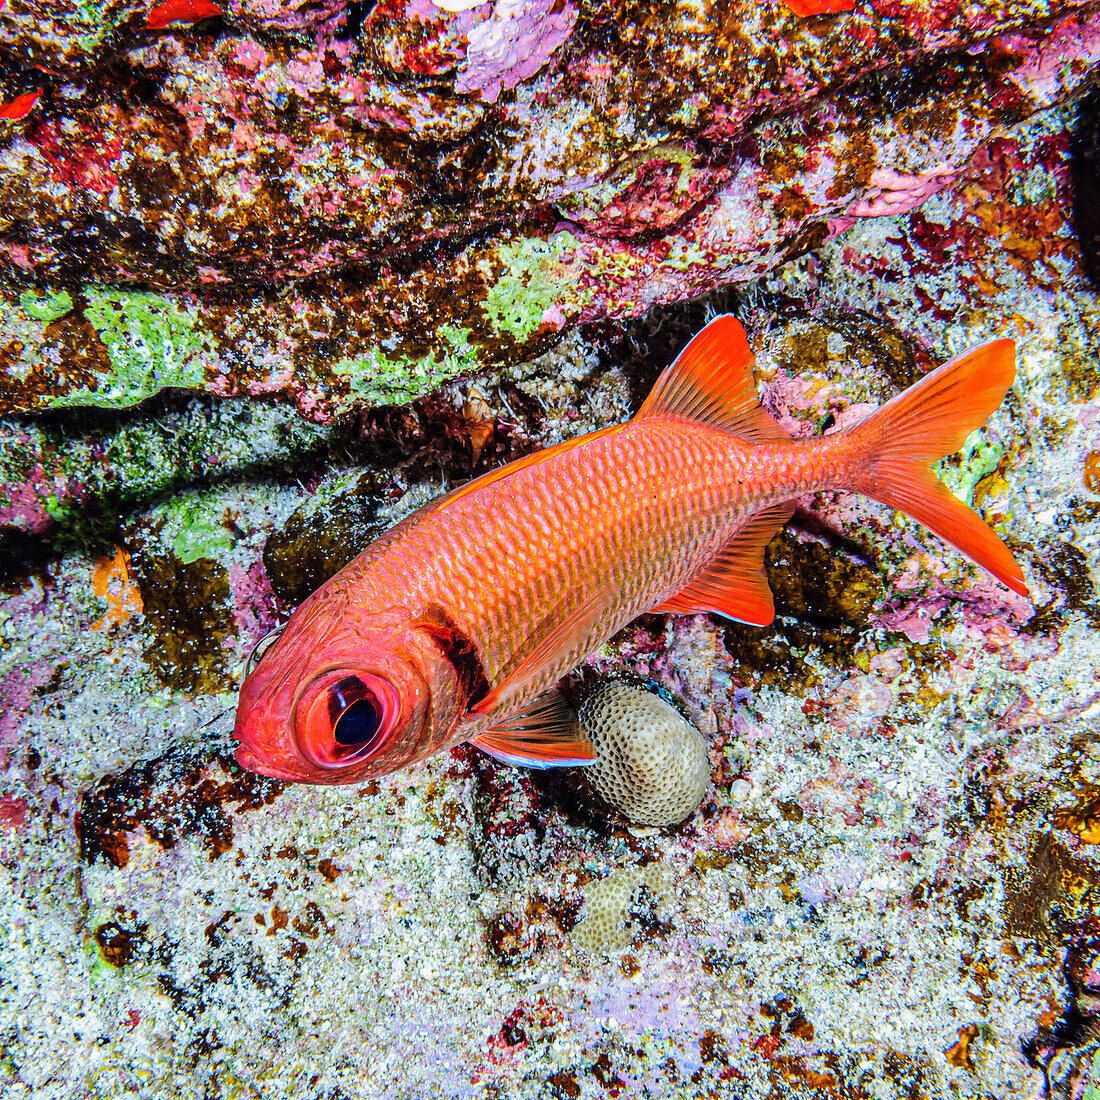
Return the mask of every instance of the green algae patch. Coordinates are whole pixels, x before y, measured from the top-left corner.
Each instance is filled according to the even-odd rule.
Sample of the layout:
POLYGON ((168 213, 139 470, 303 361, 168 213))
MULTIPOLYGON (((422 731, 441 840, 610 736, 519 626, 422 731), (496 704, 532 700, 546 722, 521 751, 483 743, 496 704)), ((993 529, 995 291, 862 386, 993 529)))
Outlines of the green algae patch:
POLYGON ((934 466, 936 474, 959 500, 968 505, 973 503, 975 489, 980 481, 997 470, 1003 454, 1003 448, 986 440, 979 429, 968 436, 959 452, 942 460, 934 466))
POLYGON ((471 331, 447 324, 439 327, 435 334, 440 343, 439 353, 415 359, 389 358, 375 347, 361 355, 342 358, 333 365, 331 374, 347 383, 350 405, 400 404, 416 399, 432 388, 462 373, 468 373, 483 369, 478 351, 471 341, 471 331))
MULTIPOLYGON (((16 423, 0 420, 0 504, 12 507, 22 500, 22 517, 33 500, 58 524, 83 539, 96 529, 106 536, 121 511, 147 504, 154 495, 215 475, 221 479, 237 478, 245 471, 289 466, 333 444, 334 434, 280 406, 248 403, 237 399, 210 400, 190 400, 182 410, 162 410, 155 420, 143 416, 107 429, 100 424, 61 427, 46 420, 16 423), (71 496, 71 486, 81 487, 78 496, 71 496)), ((209 505, 209 514, 214 517, 225 512, 209 505)), ((217 532, 219 543, 227 533, 217 532)))
POLYGON ((225 506, 209 494, 197 494, 175 500, 158 513, 165 520, 162 535, 179 561, 188 566, 202 558, 216 558, 232 549, 234 541, 215 509, 225 506))
POLYGON ((487 293, 483 307, 488 320, 497 331, 511 335, 517 343, 524 343, 543 325, 545 312, 553 305, 566 306, 572 297, 578 277, 566 264, 564 257, 577 247, 577 241, 570 232, 554 234, 548 241, 527 240, 513 244, 500 244, 493 259, 504 267, 487 293))
POLYGON ((39 291, 27 290, 20 295, 20 305, 26 315, 36 321, 47 324, 71 312, 74 307, 73 300, 67 291, 39 291))
POLYGON ((443 372, 436 373, 433 361, 427 358, 413 361, 391 360, 375 349, 363 355, 343 358, 333 365, 333 375, 347 383, 350 404, 397 404, 412 400, 444 379, 443 372))
POLYGON ((86 287, 83 313, 104 346, 109 364, 107 374, 94 387, 82 388, 51 397, 47 404, 53 406, 92 405, 113 408, 124 408, 138 403, 165 388, 202 389, 205 382, 205 357, 213 351, 211 338, 197 326, 197 310, 183 307, 165 296, 148 293, 86 287))

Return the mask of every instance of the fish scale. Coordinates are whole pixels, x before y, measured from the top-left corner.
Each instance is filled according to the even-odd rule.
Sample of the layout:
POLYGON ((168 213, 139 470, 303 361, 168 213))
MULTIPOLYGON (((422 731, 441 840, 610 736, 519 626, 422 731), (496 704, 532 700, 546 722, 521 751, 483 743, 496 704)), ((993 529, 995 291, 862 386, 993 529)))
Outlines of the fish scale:
POLYGON ((624 430, 519 472, 503 494, 498 484, 463 497, 455 506, 424 517, 407 533, 417 547, 445 546, 458 557, 436 552, 435 567, 409 594, 438 599, 477 644, 492 679, 514 667, 530 639, 539 587, 568 594, 549 627, 571 616, 591 591, 610 590, 616 593, 604 616, 510 702, 519 709, 567 671, 592 648, 594 638, 604 638, 678 588, 727 541, 753 510, 813 487, 799 467, 812 468, 816 448, 787 444, 802 462, 778 461, 774 448, 764 448, 747 463, 736 439, 683 422, 624 426, 624 430), (519 563, 509 553, 508 537, 530 513, 547 517, 552 532, 526 530, 527 562, 519 563), (452 530, 480 530, 481 537, 460 548, 440 536, 440 524, 452 530), (660 461, 672 452, 680 456, 679 479, 658 481, 660 461), (773 477, 769 487, 758 474, 769 465, 785 468, 786 482, 773 477), (555 487, 573 482, 581 488, 565 497, 555 487), (644 486, 660 484, 660 494, 648 494, 644 486), (745 471, 739 482, 730 475, 734 467, 745 471), (537 571, 529 567, 535 555, 541 559, 537 571))
POLYGON ((405 518, 305 601, 242 684, 236 726, 241 765, 285 779, 340 784, 383 774, 466 739, 509 763, 543 766, 591 761, 593 748, 552 686, 565 673, 641 612, 713 613, 764 627, 775 611, 763 566, 764 549, 804 494, 829 489, 855 490, 908 513, 977 561, 1021 596, 1028 592, 1019 568, 1000 539, 934 477, 931 462, 956 450, 999 404, 1016 376, 1013 342, 995 340, 940 367, 863 422, 819 439, 790 439, 760 406, 753 384, 752 355, 739 322, 726 315, 709 324, 664 373, 633 420, 551 447, 484 475, 405 518))

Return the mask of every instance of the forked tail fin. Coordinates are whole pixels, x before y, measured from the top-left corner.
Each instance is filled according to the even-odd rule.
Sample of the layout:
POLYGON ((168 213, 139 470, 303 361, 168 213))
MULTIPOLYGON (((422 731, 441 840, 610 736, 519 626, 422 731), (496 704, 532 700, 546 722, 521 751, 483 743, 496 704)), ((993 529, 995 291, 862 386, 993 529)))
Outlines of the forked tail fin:
POLYGON ((967 351, 946 363, 897 396, 867 420, 846 431, 861 441, 871 461, 852 488, 916 519, 984 567, 1021 596, 1029 594, 1021 570, 1004 543, 974 511, 959 501, 933 473, 930 464, 960 449, 968 435, 981 426, 1002 401, 1016 378, 1015 345, 1011 339, 998 339, 967 351))

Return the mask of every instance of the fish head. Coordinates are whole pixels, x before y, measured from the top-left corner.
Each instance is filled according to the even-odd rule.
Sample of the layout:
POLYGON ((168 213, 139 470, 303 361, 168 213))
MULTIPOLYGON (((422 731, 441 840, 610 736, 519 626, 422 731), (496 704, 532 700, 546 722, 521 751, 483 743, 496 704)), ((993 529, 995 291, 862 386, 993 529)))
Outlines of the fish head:
POLYGON ((410 612, 403 608, 363 613, 354 608, 311 605, 312 597, 291 618, 283 632, 246 677, 240 691, 234 733, 239 742, 235 757, 244 768, 284 780, 322 784, 352 783, 393 772, 445 746, 465 710, 464 695, 454 669, 429 632, 420 627, 410 612))

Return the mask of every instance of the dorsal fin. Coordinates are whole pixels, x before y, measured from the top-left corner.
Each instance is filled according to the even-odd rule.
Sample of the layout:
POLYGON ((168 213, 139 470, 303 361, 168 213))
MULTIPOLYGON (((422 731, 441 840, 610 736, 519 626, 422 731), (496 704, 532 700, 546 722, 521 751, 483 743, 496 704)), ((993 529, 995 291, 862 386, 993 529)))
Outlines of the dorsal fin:
POLYGON ((692 339, 676 359, 661 375, 635 418, 651 416, 672 416, 717 428, 756 442, 772 442, 790 438, 761 406, 753 377, 754 358, 743 327, 730 313, 717 317, 692 339))
POLYGON ((763 564, 763 552, 768 543, 790 518, 796 507, 795 501, 786 501, 768 507, 755 514, 718 555, 679 592, 655 608, 654 612, 693 613, 716 612, 732 619, 753 625, 766 626, 774 620, 774 605, 763 564))

